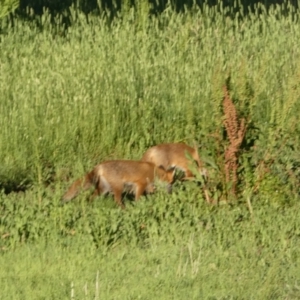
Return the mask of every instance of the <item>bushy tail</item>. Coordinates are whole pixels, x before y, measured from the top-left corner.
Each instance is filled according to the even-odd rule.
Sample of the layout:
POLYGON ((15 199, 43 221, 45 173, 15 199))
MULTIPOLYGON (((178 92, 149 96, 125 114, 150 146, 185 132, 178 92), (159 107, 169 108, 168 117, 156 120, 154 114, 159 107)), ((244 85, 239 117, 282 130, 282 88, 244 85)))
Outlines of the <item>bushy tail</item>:
POLYGON ((66 202, 71 200, 77 196, 82 190, 86 190, 92 187, 95 183, 95 172, 93 169, 92 171, 86 174, 85 177, 79 179, 74 182, 63 196, 63 201, 66 202))

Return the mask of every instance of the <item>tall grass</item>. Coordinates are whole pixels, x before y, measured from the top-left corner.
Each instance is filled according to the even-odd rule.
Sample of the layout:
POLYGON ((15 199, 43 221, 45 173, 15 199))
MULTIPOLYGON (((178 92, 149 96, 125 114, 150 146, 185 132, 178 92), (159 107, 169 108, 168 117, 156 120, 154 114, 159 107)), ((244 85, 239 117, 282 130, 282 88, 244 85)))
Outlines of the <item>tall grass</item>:
POLYGON ((227 11, 219 12, 214 8, 203 8, 192 13, 177 14, 168 9, 158 18, 144 18, 133 10, 115 19, 109 26, 105 18, 89 17, 89 24, 80 14, 63 37, 49 22, 49 18, 45 14, 40 22, 44 30, 16 19, 14 28, 9 29, 6 35, 2 35, 0 59, 1 64, 0 155, 3 159, 0 177, 2 182, 27 180, 33 183, 44 183, 52 173, 59 174, 63 167, 73 171, 81 171, 106 158, 139 158, 147 147, 159 142, 184 140, 189 143, 195 139, 203 145, 209 144, 208 135, 221 129, 221 115, 222 86, 227 76, 231 76, 232 95, 238 107, 259 130, 264 144, 274 145, 278 131, 298 131, 297 123, 299 78, 299 33, 298 14, 284 16, 278 7, 268 13, 252 13, 243 19, 239 13, 233 18, 227 17, 227 11))
POLYGON ((265 12, 263 5, 245 16, 243 9, 237 13, 221 6, 212 7, 205 6, 179 15, 169 8, 155 18, 144 13, 149 8, 127 9, 114 19, 91 16, 87 18, 72 9, 73 23, 66 31, 59 18, 53 24, 45 13, 36 25, 16 18, 12 27, 7 20, 1 20, 0 53, 0 188, 4 190, 0 195, 0 287, 3 299, 77 298, 132 299, 197 299, 299 299, 299 280, 297 271, 299 242, 298 210, 300 153, 299 130, 300 29, 298 12, 284 13, 283 6, 276 6, 265 12), (146 148, 160 142, 175 141, 196 142, 201 146, 200 155, 207 164, 211 180, 208 187, 212 197, 217 199, 220 190, 217 173, 221 173, 226 143, 222 106, 222 87, 229 77, 231 96, 239 114, 247 120, 247 130, 239 161, 239 205, 207 206, 198 186, 193 182, 175 185, 173 195, 168 195, 162 191, 133 205, 126 201, 127 210, 121 212, 111 200, 101 197, 92 204, 85 204, 85 194, 67 205, 61 205, 61 195, 70 181, 84 173, 97 163, 110 158, 126 158, 139 159, 146 148))

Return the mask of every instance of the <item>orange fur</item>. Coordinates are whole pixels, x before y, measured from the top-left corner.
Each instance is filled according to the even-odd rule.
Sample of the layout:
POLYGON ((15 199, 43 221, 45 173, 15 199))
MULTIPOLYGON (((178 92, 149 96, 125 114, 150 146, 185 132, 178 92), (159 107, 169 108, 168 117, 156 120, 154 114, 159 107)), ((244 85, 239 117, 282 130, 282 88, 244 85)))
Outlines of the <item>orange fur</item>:
POLYGON ((152 147, 147 150, 142 157, 141 161, 151 162, 158 166, 163 166, 167 170, 170 168, 175 168, 179 169, 183 171, 185 175, 184 180, 185 180, 195 176, 190 169, 191 161, 187 156, 188 153, 197 164, 198 169, 200 173, 204 176, 206 175, 206 169, 202 168, 202 164, 200 160, 196 146, 193 148, 189 146, 184 143, 164 143, 152 147))
POLYGON ((135 199, 138 200, 141 195, 145 193, 150 193, 154 192, 154 178, 157 177, 161 180, 170 183, 172 182, 174 170, 167 170, 162 166, 156 166, 152 163, 146 162, 127 160, 110 160, 112 161, 107 161, 95 166, 93 170, 85 175, 85 177, 77 180, 73 183, 63 197, 63 201, 69 201, 76 197, 81 190, 86 190, 94 186, 95 190, 93 195, 94 197, 100 194, 112 193, 116 202, 124 209, 124 205, 122 202, 122 193, 124 189, 129 187, 129 190, 135 194, 135 199))

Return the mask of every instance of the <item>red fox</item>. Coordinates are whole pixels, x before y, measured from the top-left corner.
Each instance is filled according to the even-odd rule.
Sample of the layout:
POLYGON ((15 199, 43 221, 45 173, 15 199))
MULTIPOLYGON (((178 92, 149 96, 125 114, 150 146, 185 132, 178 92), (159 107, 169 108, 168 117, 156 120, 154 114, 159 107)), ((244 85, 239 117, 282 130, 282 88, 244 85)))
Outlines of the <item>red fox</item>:
POLYGON ((186 154, 189 154, 196 162, 201 174, 204 170, 201 168, 202 164, 199 157, 197 149, 189 146, 184 143, 163 143, 165 144, 160 144, 152 147, 147 150, 144 154, 141 161, 151 162, 158 166, 163 166, 166 170, 170 168, 177 168, 181 170, 185 173, 185 178, 195 177, 194 176, 189 167, 192 162, 187 158, 186 154))
MULTIPOLYGON (((193 148, 189 146, 184 143, 164 143, 152 147, 147 150, 142 157, 141 161, 151 162, 158 166, 163 166, 167 170, 174 168, 179 169, 183 171, 185 176, 182 180, 185 180, 195 176, 190 169, 191 162, 189 158, 188 160, 187 153, 191 156, 197 164, 198 169, 200 174, 205 177, 207 172, 202 166, 198 153, 196 146, 193 148)), ((172 182, 168 187, 168 191, 171 192, 172 186, 174 180, 174 176, 172 182)))
POLYGON ((145 193, 153 193, 155 189, 154 184, 154 179, 155 177, 170 184, 172 182, 174 170, 170 169, 168 171, 162 166, 156 166, 150 162, 145 162, 129 160, 113 160, 109 161, 106 161, 94 167, 92 171, 86 174, 85 177, 77 180, 73 183, 63 197, 63 201, 69 201, 76 197, 81 190, 86 190, 94 186, 95 190, 93 196, 94 197, 100 194, 113 193, 115 201, 123 208, 126 208, 122 202, 122 193, 126 187, 127 191, 128 189, 135 194, 135 200, 138 200, 141 195, 145 193))

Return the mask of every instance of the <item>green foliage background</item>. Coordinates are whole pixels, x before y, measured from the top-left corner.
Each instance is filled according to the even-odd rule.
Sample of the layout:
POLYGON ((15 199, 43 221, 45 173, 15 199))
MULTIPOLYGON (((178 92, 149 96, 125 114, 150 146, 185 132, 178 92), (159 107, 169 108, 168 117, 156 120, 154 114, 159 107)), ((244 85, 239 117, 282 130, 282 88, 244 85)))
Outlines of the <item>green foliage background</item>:
POLYGON ((296 299, 299 294, 299 277, 297 272, 299 240, 298 204, 299 196, 299 59, 299 13, 290 5, 271 7, 268 11, 260 4, 254 12, 244 15, 243 9, 203 6, 202 10, 196 7, 185 13, 177 13, 169 7, 157 17, 148 15, 148 7, 126 8, 116 18, 89 16, 71 8, 71 25, 66 31, 62 17, 54 17, 46 13, 36 18, 37 22, 6 18, 1 19, 0 52, 0 187, 0 234, 1 288, 10 299, 63 298, 103 298, 181 299, 184 294, 196 299, 287 298, 296 299), (239 158, 239 198, 229 205, 209 206, 204 202, 202 191, 195 182, 176 184, 172 195, 167 195, 163 189, 137 203, 126 200, 126 212, 120 211, 110 197, 97 199, 93 204, 86 203, 87 193, 67 205, 61 205, 61 196, 70 183, 103 160, 121 158, 139 159, 147 148, 157 143, 183 141, 192 144, 194 140, 200 145, 199 153, 205 162, 210 174, 209 190, 213 199, 224 199, 223 181, 224 151, 227 143, 223 125, 222 88, 229 75, 231 95, 241 117, 247 118, 248 128, 239 158), (21 290, 14 284, 16 280, 22 282, 21 290))
POLYGON ((19 0, 0 0, 0 19, 4 17, 9 14, 9 13, 14 11, 15 9, 19 7, 19 0))

